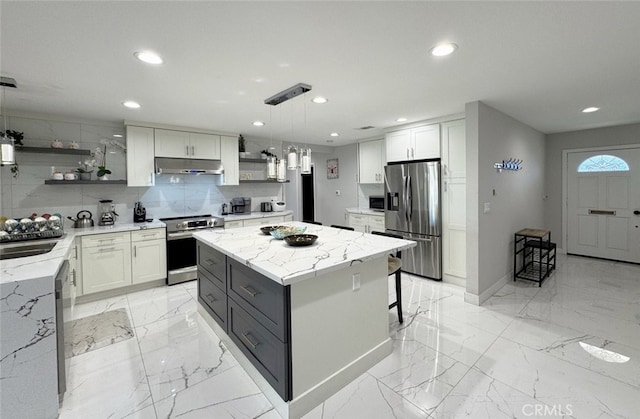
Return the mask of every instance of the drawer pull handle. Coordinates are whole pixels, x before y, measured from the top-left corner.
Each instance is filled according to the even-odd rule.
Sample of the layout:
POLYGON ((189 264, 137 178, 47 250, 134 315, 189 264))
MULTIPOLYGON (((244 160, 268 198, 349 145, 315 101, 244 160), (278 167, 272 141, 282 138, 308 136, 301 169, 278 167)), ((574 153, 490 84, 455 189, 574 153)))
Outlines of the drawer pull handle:
POLYGON ((615 216, 616 215, 616 211, 603 210, 599 210, 589 209, 589 215, 611 215, 615 216))
POLYGON ((252 297, 254 297, 255 298, 258 293, 251 288, 247 286, 241 286, 240 288, 252 297))
POLYGON ((114 238, 110 238, 106 239, 99 239, 99 242, 102 242, 111 241, 111 242, 115 240, 114 238))
POLYGON ((206 259, 205 262, 209 265, 214 265, 216 264, 214 260, 210 259, 206 259))
POLYGON ((241 334, 244 339, 253 349, 257 349, 257 347, 260 343, 258 342, 254 342, 251 338, 250 340, 250 335, 248 332, 247 334, 243 333, 241 334))
POLYGON ((97 249, 101 252, 106 251, 111 251, 116 249, 115 247, 112 247, 108 248, 101 248, 97 249))
POLYGON ((213 302, 217 301, 215 297, 210 293, 205 296, 209 299, 209 301, 213 303, 213 302))

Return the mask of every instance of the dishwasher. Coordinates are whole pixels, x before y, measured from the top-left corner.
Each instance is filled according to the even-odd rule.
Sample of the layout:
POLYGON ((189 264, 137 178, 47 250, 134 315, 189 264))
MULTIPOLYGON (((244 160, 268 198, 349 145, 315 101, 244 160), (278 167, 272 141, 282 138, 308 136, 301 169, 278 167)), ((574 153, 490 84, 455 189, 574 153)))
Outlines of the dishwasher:
POLYGON ((67 290, 69 286, 68 278, 69 268, 69 263, 66 259, 62 265, 55 278, 55 301, 56 315, 55 317, 56 331, 57 366, 58 370, 58 388, 59 402, 62 402, 66 388, 66 382, 68 367, 65 356, 64 329, 64 296, 68 294, 67 290))

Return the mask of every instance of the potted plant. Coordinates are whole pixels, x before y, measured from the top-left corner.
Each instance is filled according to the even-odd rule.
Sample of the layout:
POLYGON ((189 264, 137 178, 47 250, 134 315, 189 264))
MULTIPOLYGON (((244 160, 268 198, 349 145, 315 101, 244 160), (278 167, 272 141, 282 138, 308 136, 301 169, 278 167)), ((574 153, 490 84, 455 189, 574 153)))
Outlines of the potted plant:
POLYGON ((85 161, 85 164, 83 164, 75 170, 79 175, 79 179, 82 180, 91 180, 91 178, 93 170, 90 170, 88 165, 87 165, 85 161))
POLYGON ((6 135, 7 138, 13 139, 14 145, 14 146, 19 147, 23 146, 23 145, 22 141, 24 137, 24 133, 12 130, 7 130, 4 132, 0 132, 0 135, 6 135))
POLYGON ((109 169, 106 168, 107 145, 105 143, 103 151, 99 146, 96 150, 95 156, 97 161, 102 161, 98 166, 97 176, 99 180, 107 180, 109 179, 108 175, 112 173, 109 169))

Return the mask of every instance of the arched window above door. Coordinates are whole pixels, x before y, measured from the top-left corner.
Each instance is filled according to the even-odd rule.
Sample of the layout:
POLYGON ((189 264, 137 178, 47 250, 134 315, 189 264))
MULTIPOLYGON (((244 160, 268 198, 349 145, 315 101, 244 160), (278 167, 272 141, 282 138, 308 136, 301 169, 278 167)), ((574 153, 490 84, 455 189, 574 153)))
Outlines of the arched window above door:
POLYGON ((610 155, 596 155, 598 156, 593 156, 583 161, 578 167, 577 172, 597 172, 620 171, 630 171, 629 166, 626 161, 618 157, 610 155))

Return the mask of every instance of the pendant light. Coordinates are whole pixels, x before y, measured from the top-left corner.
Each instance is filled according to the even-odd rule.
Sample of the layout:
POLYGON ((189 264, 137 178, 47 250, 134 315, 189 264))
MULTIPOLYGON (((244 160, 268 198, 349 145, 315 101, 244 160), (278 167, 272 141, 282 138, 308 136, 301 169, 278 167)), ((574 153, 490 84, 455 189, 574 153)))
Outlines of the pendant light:
POLYGON ((11 165, 15 164, 15 149, 14 140, 7 135, 7 121, 5 104, 6 102, 6 88, 11 87, 16 88, 17 86, 14 79, 2 77, 2 111, 4 122, 4 132, 0 141, 0 165, 11 165))
POLYGON ((277 180, 277 161, 276 157, 272 151, 276 149, 273 146, 273 131, 272 114, 272 110, 273 109, 269 108, 270 112, 269 118, 270 128, 271 126, 270 133, 271 131, 270 140, 269 154, 267 157, 267 180, 277 180))
POLYGON ((306 97, 306 92, 303 99, 304 107, 304 128, 305 142, 305 146, 301 148, 300 153, 300 160, 301 174, 311 174, 311 150, 307 144, 307 133, 306 135, 307 127, 306 102, 307 102, 306 97))

